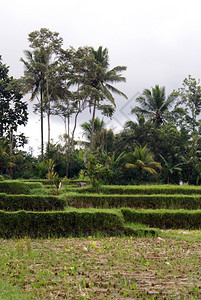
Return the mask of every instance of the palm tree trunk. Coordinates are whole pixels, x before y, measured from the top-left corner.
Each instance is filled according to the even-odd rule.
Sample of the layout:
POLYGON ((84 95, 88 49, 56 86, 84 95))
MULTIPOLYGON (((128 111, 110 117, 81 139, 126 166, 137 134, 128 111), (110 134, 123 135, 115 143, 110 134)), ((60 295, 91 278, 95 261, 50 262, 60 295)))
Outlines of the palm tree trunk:
POLYGON ((74 127, 72 133, 71 149, 72 152, 74 149, 74 137, 77 124, 77 119, 80 112, 80 110, 78 110, 75 116, 74 127))
POLYGON ((92 118, 91 129, 90 144, 90 151, 93 151, 94 135, 94 122, 95 118, 96 106, 96 99, 94 100, 93 113, 92 118))
POLYGON ((47 113, 48 129, 48 136, 47 151, 49 153, 50 137, 50 99, 49 90, 48 77, 48 73, 49 69, 48 71, 49 63, 49 57, 48 60, 46 64, 46 86, 47 100, 48 108, 47 113))
POLYGON ((44 158, 44 139, 43 124, 43 90, 41 87, 40 92, 40 99, 41 97, 40 102, 41 118, 41 159, 43 162, 44 158))
MULTIPOLYGON (((13 132, 11 128, 10 129, 10 133, 9 142, 10 154, 9 152, 10 160, 12 160, 13 148, 13 132)), ((9 176, 10 174, 11 179, 13 179, 13 167, 10 167, 9 176)))
POLYGON ((66 138, 67 143, 66 148, 66 176, 68 179, 69 173, 70 157, 70 117, 68 114, 68 134, 66 128, 66 123, 65 125, 65 129, 67 136, 67 140, 66 138))
POLYGON ((142 177, 142 169, 140 167, 139 169, 138 172, 139 170, 138 179, 139 183, 141 183, 142 177))

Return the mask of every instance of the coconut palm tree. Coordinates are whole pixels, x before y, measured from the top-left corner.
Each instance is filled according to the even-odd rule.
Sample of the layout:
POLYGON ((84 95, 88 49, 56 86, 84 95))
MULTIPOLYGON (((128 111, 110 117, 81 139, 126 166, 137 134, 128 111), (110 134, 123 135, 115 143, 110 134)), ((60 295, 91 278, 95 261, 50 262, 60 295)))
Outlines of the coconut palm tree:
MULTIPOLYGON (((83 129, 83 136, 85 136, 89 141, 91 137, 92 125, 92 120, 89 120, 89 122, 85 122, 81 124, 81 128, 83 129)), ((95 134, 100 131, 105 127, 105 124, 102 118, 102 121, 100 118, 96 117, 94 120, 94 134, 95 134)))
POLYGON ((166 100, 165 91, 165 87, 159 87, 159 85, 155 85, 155 87, 150 90, 145 88, 141 96, 137 97, 136 101, 140 104, 140 108, 139 106, 137 106, 133 109, 132 109, 131 113, 139 114, 143 114, 147 118, 152 120, 152 122, 158 125, 164 123, 165 118, 165 114, 171 106, 176 97, 172 96, 171 97, 169 96, 166 100))
POLYGON ((28 50, 25 50, 24 52, 26 59, 20 58, 23 63, 25 68, 24 73, 24 77, 22 77, 23 87, 23 91, 26 95, 26 93, 31 93, 30 101, 32 101, 37 97, 39 96, 40 108, 41 130, 41 158, 43 161, 44 151, 43 125, 44 111, 44 101, 45 79, 45 74, 46 70, 45 66, 46 56, 44 51, 35 50, 32 52, 28 50))
POLYGON ((112 85, 113 83, 124 82, 126 81, 125 76, 124 78, 120 72, 124 71, 128 68, 124 66, 117 66, 110 70, 108 70, 109 64, 109 59, 108 52, 107 48, 103 49, 101 45, 97 50, 92 49, 92 53, 95 59, 96 64, 96 68, 95 73, 90 82, 90 86, 97 92, 94 92, 90 100, 90 104, 93 108, 92 119, 91 133, 90 146, 90 150, 94 149, 93 148, 94 123, 95 117, 96 109, 100 102, 100 101, 105 99, 109 101, 115 107, 115 100, 112 93, 128 98, 125 94, 116 88, 112 85))
POLYGON ((154 159, 153 155, 150 151, 146 146, 142 148, 140 145, 140 147, 136 146, 134 152, 130 152, 125 155, 125 159, 126 158, 128 162, 126 163, 125 167, 129 169, 136 169, 138 172, 138 177, 139 181, 141 181, 143 172, 147 172, 152 174, 157 175, 156 168, 161 169, 162 169, 161 164, 157 162, 154 161, 154 159))

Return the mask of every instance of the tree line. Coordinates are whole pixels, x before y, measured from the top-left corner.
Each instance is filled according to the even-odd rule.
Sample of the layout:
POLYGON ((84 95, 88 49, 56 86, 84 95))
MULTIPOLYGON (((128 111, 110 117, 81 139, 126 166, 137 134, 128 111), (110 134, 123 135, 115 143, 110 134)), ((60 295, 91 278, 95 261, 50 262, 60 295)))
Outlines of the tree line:
POLYGON ((122 73, 126 70, 126 66, 116 66, 110 70, 108 49, 100 46, 97 50, 92 47, 84 47, 63 49, 63 40, 57 32, 52 32, 46 28, 42 28, 38 31, 33 31, 27 36, 31 50, 24 50, 24 58, 20 59, 24 66, 24 75, 17 80, 9 76, 9 68, 0 60, 0 167, 1 173, 14 177, 44 177, 46 173, 46 159, 54 159, 55 169, 61 177, 73 177, 85 172, 96 180, 111 184, 118 183, 126 184, 134 182, 150 182, 177 183, 181 180, 194 184, 199 184, 201 175, 200 160, 200 133, 201 87, 199 81, 189 75, 182 83, 182 87, 174 90, 167 98, 164 87, 156 85, 150 89, 146 88, 136 100, 136 105, 131 111, 134 120, 126 122, 123 129, 117 134, 105 127, 104 121, 95 116, 98 109, 103 116, 112 117, 115 110, 115 94, 127 98, 126 94, 116 88, 114 84, 127 81, 122 73), (41 131, 41 154, 36 159, 31 153, 21 152, 18 148, 28 141, 23 134, 17 135, 17 125, 26 125, 28 120, 27 102, 22 99, 26 94, 30 96, 30 101, 38 100, 34 106, 35 112, 40 115, 41 131), (92 112, 92 119, 82 124, 82 129, 87 141, 83 146, 76 146, 75 135, 79 115, 87 108, 92 112), (55 144, 51 143, 51 115, 59 116, 64 120, 65 134, 61 140, 55 144), (47 116, 48 128, 48 141, 44 143, 44 116, 47 116))

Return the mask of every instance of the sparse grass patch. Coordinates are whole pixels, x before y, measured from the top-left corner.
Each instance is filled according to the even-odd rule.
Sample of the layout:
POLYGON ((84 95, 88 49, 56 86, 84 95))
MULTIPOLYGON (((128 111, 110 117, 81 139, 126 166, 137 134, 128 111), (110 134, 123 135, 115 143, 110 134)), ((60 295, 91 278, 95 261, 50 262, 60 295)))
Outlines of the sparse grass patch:
POLYGON ((0 240, 0 279, 6 281, 11 285, 16 286, 33 299, 128 299, 198 299, 201 291, 200 249, 201 243, 195 243, 163 237, 149 238, 131 238, 133 237, 121 238, 114 237, 106 238, 95 238, 90 236, 87 238, 51 239, 41 240, 37 239, 33 240, 28 238, 17 240, 0 240))

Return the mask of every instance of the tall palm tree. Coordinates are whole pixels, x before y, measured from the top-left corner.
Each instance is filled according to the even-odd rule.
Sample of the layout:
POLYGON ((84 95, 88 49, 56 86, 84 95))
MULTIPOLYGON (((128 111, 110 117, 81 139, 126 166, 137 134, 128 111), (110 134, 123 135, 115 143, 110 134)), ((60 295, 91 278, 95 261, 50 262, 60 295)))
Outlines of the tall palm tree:
POLYGON ((165 118, 165 114, 171 106, 172 102, 174 101, 176 97, 172 96, 171 97, 169 96, 166 100, 165 91, 165 87, 159 87, 159 85, 155 85, 155 87, 150 90, 145 88, 141 96, 140 96, 135 100, 141 105, 139 106, 141 107, 137 106, 130 112, 133 113, 138 113, 142 114, 149 119, 151 119, 153 123, 159 125, 163 123, 165 118))
POLYGON ((140 145, 140 147, 136 146, 134 151, 133 153, 131 152, 127 153, 125 156, 128 162, 126 163, 125 167, 129 169, 136 169, 138 172, 138 180, 141 181, 143 172, 147 172, 152 174, 157 175, 156 168, 161 169, 162 169, 161 164, 157 162, 154 161, 154 158, 152 154, 148 148, 146 146, 142 148, 140 145))
POLYGON ((44 107, 44 102, 45 80, 45 74, 46 70, 45 66, 46 56, 44 51, 36 50, 32 52, 28 50, 25 50, 24 52, 26 59, 20 58, 23 63, 25 68, 24 73, 24 77, 22 78, 23 84, 23 90, 25 94, 31 92, 30 102, 31 101, 32 101, 39 95, 40 108, 41 130, 41 158, 43 161, 44 153, 44 139, 43 129, 44 107))
MULTIPOLYGON (((89 141, 91 137, 92 125, 92 120, 89 120, 89 122, 85 122, 81 124, 81 128, 83 129, 83 134, 89 141)), ((104 128, 105 124, 102 118, 102 121, 100 118, 96 117, 94 120, 94 134, 100 131, 104 128)))
POLYGON ((100 101, 105 99, 110 101, 113 106, 115 106, 115 100, 112 93, 128 98, 125 94, 110 84, 121 82, 125 82, 126 80, 120 72, 124 71, 128 68, 124 66, 117 66, 110 70, 108 70, 109 64, 109 59, 108 52, 107 48, 103 49, 101 45, 97 50, 92 49, 92 53, 95 59, 97 66, 94 76, 91 80, 90 84, 96 92, 91 98, 90 104, 93 108, 92 119, 91 136, 90 143, 90 150, 94 149, 93 148, 94 123, 95 117, 96 109, 100 101))

